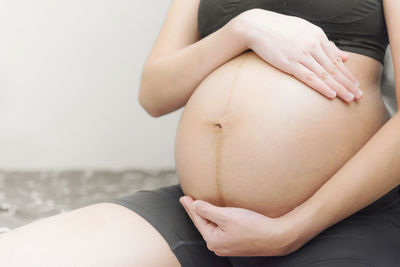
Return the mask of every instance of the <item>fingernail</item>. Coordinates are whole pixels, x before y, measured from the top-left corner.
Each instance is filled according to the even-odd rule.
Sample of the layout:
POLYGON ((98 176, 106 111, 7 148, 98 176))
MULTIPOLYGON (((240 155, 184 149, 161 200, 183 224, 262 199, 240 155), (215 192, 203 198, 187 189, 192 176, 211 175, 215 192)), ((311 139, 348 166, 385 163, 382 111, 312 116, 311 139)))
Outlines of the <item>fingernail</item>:
POLYGON ((332 90, 329 90, 328 92, 328 96, 331 97, 336 97, 336 92, 332 90))
POLYGON ((359 84, 360 85, 358 81, 356 80, 355 84, 357 88, 358 86, 359 88, 359 84))
POLYGON ((359 98, 363 95, 363 93, 359 88, 356 92, 356 97, 359 98))
POLYGON ((199 203, 197 200, 196 200, 192 202, 192 206, 197 207, 199 203))
POLYGON ((348 93, 347 95, 346 93, 345 99, 349 101, 352 101, 354 99, 354 95, 350 93, 348 93))

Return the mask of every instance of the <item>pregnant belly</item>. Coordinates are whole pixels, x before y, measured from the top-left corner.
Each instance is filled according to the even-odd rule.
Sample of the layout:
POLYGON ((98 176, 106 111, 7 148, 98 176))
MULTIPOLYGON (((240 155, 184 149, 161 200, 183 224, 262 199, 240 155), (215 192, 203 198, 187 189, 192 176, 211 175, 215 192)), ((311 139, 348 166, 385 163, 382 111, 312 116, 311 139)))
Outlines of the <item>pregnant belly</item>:
POLYGON ((248 51, 222 65, 203 80, 186 104, 179 122, 175 143, 175 160, 178 177, 185 195, 208 201, 216 205, 246 208, 271 217, 281 216, 305 201, 360 149, 363 144, 380 128, 387 119, 386 111, 377 88, 370 89, 362 87, 365 96, 359 101, 347 104, 339 99, 329 100, 291 76, 278 70, 262 60, 255 53, 248 51))

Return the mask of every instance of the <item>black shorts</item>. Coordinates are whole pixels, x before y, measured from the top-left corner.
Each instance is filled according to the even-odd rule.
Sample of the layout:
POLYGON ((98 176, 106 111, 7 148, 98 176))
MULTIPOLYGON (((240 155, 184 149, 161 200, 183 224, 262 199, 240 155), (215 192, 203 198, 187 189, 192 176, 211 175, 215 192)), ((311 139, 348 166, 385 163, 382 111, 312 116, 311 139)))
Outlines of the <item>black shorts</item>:
POLYGON ((260 257, 221 257, 216 255, 206 247, 206 243, 186 213, 179 200, 183 193, 179 184, 165 187, 154 190, 140 190, 132 195, 110 201, 124 206, 136 212, 150 223, 165 239, 183 267, 234 267, 245 266, 302 267, 318 266, 329 267, 365 267, 369 266, 382 267, 400 267, 400 200, 398 186, 373 203, 334 225, 322 232, 296 251, 286 256, 260 257))

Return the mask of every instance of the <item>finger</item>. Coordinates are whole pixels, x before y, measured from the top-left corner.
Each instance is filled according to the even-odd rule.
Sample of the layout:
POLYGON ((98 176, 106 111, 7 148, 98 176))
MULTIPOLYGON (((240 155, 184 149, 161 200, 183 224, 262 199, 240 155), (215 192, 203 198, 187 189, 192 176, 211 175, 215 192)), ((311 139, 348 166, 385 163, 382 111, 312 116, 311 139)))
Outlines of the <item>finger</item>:
POLYGON ((337 93, 333 90, 324 82, 313 72, 306 67, 301 63, 297 63, 292 69, 291 74, 298 79, 303 82, 310 87, 323 95, 331 99, 336 97, 337 93))
MULTIPOLYGON (((335 44, 336 51, 339 56, 340 56, 343 61, 347 61, 349 57, 349 55, 346 51, 340 50, 335 44)), ((334 43, 330 41, 328 37, 327 38, 326 34, 323 34, 322 42, 324 43, 328 42, 328 43, 330 42, 334 44, 334 43)))
POLYGON ((340 57, 336 56, 343 52, 331 41, 327 41, 329 42, 324 42, 322 43, 322 47, 326 54, 331 60, 347 78, 352 82, 357 85, 358 83, 357 79, 343 63, 343 62, 340 57))
POLYGON ((341 57, 343 61, 347 61, 349 57, 349 54, 342 50, 338 49, 340 52, 340 57, 341 57))
POLYGON ((325 42, 326 45, 331 46, 332 49, 335 54, 340 56, 343 61, 346 61, 348 59, 349 55, 348 53, 338 48, 334 42, 329 40, 328 38, 327 42, 325 42))
POLYGON ((193 201, 186 197, 181 197, 180 200, 184 208, 194 224, 199 231, 202 235, 205 240, 208 240, 206 239, 214 230, 214 229, 218 227, 216 224, 211 221, 208 220, 203 218, 195 212, 191 204, 193 201))
POLYGON ((192 220, 196 227, 202 235, 205 240, 208 241, 208 238, 219 226, 213 222, 203 218, 194 211, 192 211, 192 220))
POLYGON ((179 200, 186 212, 192 221, 193 221, 192 214, 190 213, 193 213, 189 210, 188 205, 189 205, 194 201, 191 197, 185 196, 183 196, 179 198, 179 200))
POLYGON ((340 57, 337 55, 333 62, 330 57, 326 53, 323 49, 319 50, 312 51, 313 56, 337 81, 354 95, 357 100, 362 97, 362 91, 357 87, 356 81, 354 77, 348 69, 343 63, 340 57))
MULTIPOLYGON (((328 73, 324 67, 315 59, 312 56, 304 58, 301 63, 309 69, 318 75, 319 78, 324 82, 332 89, 337 92, 337 95, 346 102, 350 102, 354 100, 354 96, 353 93, 346 89, 340 82, 344 83, 345 78, 350 85, 352 83, 346 79, 336 68, 330 61, 327 57, 327 61, 331 63, 333 69, 328 73)), ((315 53, 317 52, 312 52, 315 53)))
POLYGON ((359 99, 362 97, 363 93, 360 89, 359 87, 359 83, 352 73, 350 71, 342 61, 337 58, 336 59, 334 62, 334 63, 338 69, 353 85, 352 87, 353 89, 352 91, 356 98, 359 99))
POLYGON ((224 216, 224 207, 218 207, 209 203, 205 201, 199 200, 197 200, 192 203, 195 212, 204 218, 205 218, 217 224, 218 225, 222 225, 226 223, 226 216, 224 216))
POLYGON ((192 206, 191 208, 191 204, 194 200, 190 197, 188 196, 184 196, 179 199, 179 200, 184 208, 186 212, 192 221, 195 222, 195 221, 193 214, 194 212, 192 206))
POLYGON ((355 78, 349 70, 343 63, 343 61, 339 58, 341 57, 336 57, 335 61, 332 61, 331 59, 326 53, 323 49, 319 50, 313 50, 311 53, 314 58, 329 72, 333 72, 336 68, 339 70, 337 78, 339 78, 338 82, 341 82, 343 86, 344 86, 349 89, 349 90, 355 94, 358 89, 357 84, 357 82, 355 78))

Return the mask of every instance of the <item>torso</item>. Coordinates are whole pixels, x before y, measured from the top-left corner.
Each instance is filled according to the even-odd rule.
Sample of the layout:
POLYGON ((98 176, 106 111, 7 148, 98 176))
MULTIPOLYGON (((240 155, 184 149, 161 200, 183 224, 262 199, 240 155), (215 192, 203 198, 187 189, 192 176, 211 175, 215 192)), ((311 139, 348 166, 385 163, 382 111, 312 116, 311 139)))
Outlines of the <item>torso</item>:
POLYGON ((217 205, 240 207, 256 211, 271 217, 281 216, 305 201, 360 149, 389 118, 381 97, 379 85, 381 69, 381 63, 369 57, 349 52, 351 58, 345 63, 358 80, 365 95, 360 100, 347 104, 338 98, 329 100, 293 77, 275 68, 264 61, 253 52, 247 51, 222 65, 206 77, 194 92, 185 107, 178 125, 175 146, 175 160, 177 173, 184 193, 196 199, 201 199, 217 205))

